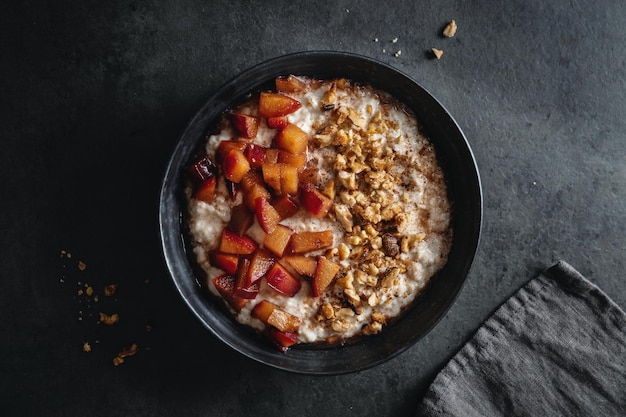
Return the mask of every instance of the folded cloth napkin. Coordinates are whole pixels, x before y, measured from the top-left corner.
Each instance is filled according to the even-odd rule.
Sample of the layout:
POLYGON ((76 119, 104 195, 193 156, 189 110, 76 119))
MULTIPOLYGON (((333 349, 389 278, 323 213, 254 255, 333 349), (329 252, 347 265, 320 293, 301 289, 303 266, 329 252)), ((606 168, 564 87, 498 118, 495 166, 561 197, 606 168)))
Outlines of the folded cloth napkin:
POLYGON ((495 312, 435 378, 418 409, 417 416, 595 416, 626 416, 626 315, 614 302, 567 263, 560 262, 529 282, 495 312))

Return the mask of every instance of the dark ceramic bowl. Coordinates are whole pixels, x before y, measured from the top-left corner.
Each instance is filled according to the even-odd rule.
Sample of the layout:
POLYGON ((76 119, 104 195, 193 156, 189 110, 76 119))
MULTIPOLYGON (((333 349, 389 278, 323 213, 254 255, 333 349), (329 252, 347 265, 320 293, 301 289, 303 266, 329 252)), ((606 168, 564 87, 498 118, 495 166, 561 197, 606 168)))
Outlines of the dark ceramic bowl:
POLYGON ((444 107, 420 85, 401 72, 383 63, 357 55, 335 52, 305 52, 283 56, 258 65, 240 74, 220 88, 206 103, 188 125, 173 153, 163 182, 160 199, 160 227, 164 256, 175 285, 190 309, 211 332, 230 347, 255 360, 280 369, 307 374, 335 374, 361 370, 388 360, 413 345, 440 320, 454 301, 467 276, 478 246, 482 215, 482 198, 480 180, 473 154, 463 133, 444 107), (327 78, 343 77, 368 84, 391 93, 414 111, 426 134, 434 145, 448 181, 449 193, 454 205, 454 239, 448 262, 413 305, 402 317, 379 334, 358 339, 345 345, 325 348, 313 347, 295 347, 282 354, 260 338, 246 327, 239 324, 224 310, 220 302, 209 297, 200 283, 202 279, 194 267, 186 241, 183 221, 186 205, 183 192, 185 167, 190 163, 194 153, 204 142, 208 130, 216 124, 224 110, 244 100, 250 92, 273 88, 275 76, 290 74, 327 78))

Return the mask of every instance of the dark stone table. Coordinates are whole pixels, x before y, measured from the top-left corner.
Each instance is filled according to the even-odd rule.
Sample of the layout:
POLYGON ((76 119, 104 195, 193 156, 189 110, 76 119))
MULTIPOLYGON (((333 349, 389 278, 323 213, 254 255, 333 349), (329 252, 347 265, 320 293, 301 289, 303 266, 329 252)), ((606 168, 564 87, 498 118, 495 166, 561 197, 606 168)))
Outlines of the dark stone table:
POLYGON ((239 2, 231 1, 115 1, 47 2, 34 0, 1 4, 1 169, 0 408, 4 416, 253 415, 341 416, 348 415, 410 416, 434 376, 495 308, 542 269, 562 258, 569 262, 622 306, 626 306, 625 256, 626 194, 626 2, 615 0, 586 1, 396 1, 239 2), (177 295, 162 260, 157 223, 158 193, 167 160, 186 124, 212 92, 224 82, 250 66, 278 55, 302 50, 336 50, 353 52, 379 59, 407 73, 435 95, 455 117, 473 147, 482 177, 485 211, 481 246, 462 292, 443 320, 411 349, 380 366, 357 373, 331 377, 297 376, 260 365, 231 350, 202 328, 177 295), (119 351, 136 342, 139 351, 116 368, 112 361, 119 351), (119 313, 120 322, 111 328, 97 324, 99 312, 119 313), (460 28, 453 39, 441 37, 442 27, 453 18, 460 28), (104 285, 118 283, 116 295, 105 297, 104 285), (432 46, 445 51, 440 61, 429 56, 432 46), (92 352, 82 352, 86 341, 92 352))

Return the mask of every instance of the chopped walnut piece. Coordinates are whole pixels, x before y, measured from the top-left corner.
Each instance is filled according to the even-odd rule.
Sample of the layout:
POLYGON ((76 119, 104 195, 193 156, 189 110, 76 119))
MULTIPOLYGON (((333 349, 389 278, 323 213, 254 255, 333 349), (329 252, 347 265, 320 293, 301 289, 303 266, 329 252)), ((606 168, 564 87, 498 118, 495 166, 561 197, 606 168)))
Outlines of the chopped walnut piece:
POLYGON ((356 177, 355 173, 351 172, 344 171, 340 171, 337 176, 342 184, 346 189, 353 190, 357 189, 356 181, 356 177))
POLYGON ((325 187, 321 190, 322 194, 323 194, 332 199, 334 199, 336 194, 336 190, 335 183, 334 179, 330 179, 327 183, 325 187))
POLYGON ((347 232, 353 232, 353 217, 348 206, 344 204, 334 204, 334 210, 338 220, 339 220, 342 225, 347 232))
POLYGON ((357 306, 359 305, 361 301, 359 296, 354 289, 348 288, 344 289, 344 294, 348 300, 352 305, 357 306))
POLYGON ((395 216, 394 220, 395 219, 397 229, 400 233, 404 231, 409 225, 409 217, 404 213, 399 213, 395 216))
POLYGON ((457 29, 457 25, 455 21, 456 20, 451 20, 446 26, 443 31, 444 36, 449 38, 453 37, 456 33, 457 29))
POLYGON ((329 108, 331 109, 334 108, 334 103, 335 105, 337 97, 336 94, 336 87, 337 87, 336 83, 332 83, 330 87, 326 93, 324 95, 322 101, 322 107, 325 111, 326 110, 328 106, 333 106, 329 108))
POLYGON ((119 316, 117 313, 111 314, 113 315, 108 315, 104 313, 100 312, 99 315, 99 319, 102 324, 107 325, 113 325, 119 321, 119 316))
POLYGON ((378 312, 373 312, 371 315, 372 320, 373 320, 382 324, 384 324, 386 321, 385 316, 382 314, 378 312))
POLYGON ((385 275, 381 282, 382 287, 387 288, 392 288, 397 286, 399 280, 398 276, 400 272, 401 271, 397 268, 393 268, 390 272, 385 275))
POLYGON ((336 282, 339 285, 347 289, 352 289, 354 288, 353 284, 354 278, 353 273, 349 272, 342 277, 337 279, 336 282))
POLYGON ((331 326, 333 330, 339 333, 340 333, 346 332, 350 330, 355 326, 351 323, 343 320, 337 320, 332 322, 331 326))
POLYGON ((344 242, 340 243, 338 247, 338 251, 339 259, 341 260, 345 260, 349 258, 350 254, 350 249, 344 242))
POLYGON ((336 312, 336 316, 340 319, 344 319, 354 317, 355 314, 354 311, 350 308, 345 307, 340 309, 336 312))
POLYGON ((374 321, 371 323, 363 329, 363 333, 366 335, 370 335, 380 333, 382 330, 383 326, 380 322, 374 321))
POLYGON ((77 265, 79 270, 83 271, 85 270, 87 266, 86 263, 82 262, 83 261, 78 261, 78 264, 77 265))
POLYGON ((91 350, 92 350, 90 345, 89 342, 84 342, 83 347, 83 351, 86 352, 91 352, 91 350))
POLYGON ((123 363, 124 363, 124 359, 119 357, 120 356, 115 356, 117 357, 113 358, 113 362, 114 366, 118 366, 123 363))
POLYGON ((334 309, 330 303, 325 303, 321 308, 321 313, 325 319, 331 319, 335 317, 335 313, 334 309))
POLYGON ((375 292, 371 292, 373 293, 368 297, 368 305, 372 306, 370 307, 374 307, 379 304, 378 303, 379 301, 377 296, 375 292))

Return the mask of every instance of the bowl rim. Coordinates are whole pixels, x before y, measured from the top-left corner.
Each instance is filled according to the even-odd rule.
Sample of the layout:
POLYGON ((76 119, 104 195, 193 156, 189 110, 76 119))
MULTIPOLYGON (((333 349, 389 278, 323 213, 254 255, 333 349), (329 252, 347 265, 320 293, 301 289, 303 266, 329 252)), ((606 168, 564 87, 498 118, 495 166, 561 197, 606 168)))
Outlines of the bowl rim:
MULTIPOLYGON (((448 111, 426 88, 402 71, 377 59, 353 53, 337 51, 303 51, 278 56, 252 66, 231 78, 208 97, 183 130, 169 159, 163 178, 159 196, 159 230, 163 257, 174 285, 188 308, 213 335, 234 350, 258 362, 286 371, 304 374, 335 375, 363 370, 390 360, 414 345, 434 328, 455 302, 469 274, 480 245, 483 217, 483 192, 477 163, 473 152, 465 135, 456 121, 448 111), (169 209, 179 186, 174 180, 180 175, 180 156, 190 159, 189 148, 196 148, 206 136, 206 131, 229 106, 218 107, 214 104, 228 101, 227 95, 232 93, 242 79, 252 78, 264 69, 276 70, 284 64, 300 61, 307 62, 312 66, 325 59, 351 61, 356 64, 371 65, 383 72, 392 73, 403 79, 415 89, 425 95, 435 108, 429 110, 444 118, 444 123, 455 135, 472 178, 468 179, 472 184, 472 230, 468 232, 471 240, 468 244, 470 248, 463 260, 463 265, 459 266, 462 276, 451 290, 446 304, 420 334, 410 337, 401 347, 393 348, 382 357, 370 359, 362 359, 353 367, 337 367, 315 368, 298 361, 294 362, 288 353, 270 352, 271 346, 243 343, 239 333, 233 337, 220 331, 223 327, 216 327, 216 323, 207 321, 207 299, 197 295, 200 284, 196 275, 188 276, 191 265, 180 265, 181 261, 189 262, 187 248, 184 239, 183 213, 179 210, 176 217, 169 209), (192 147, 185 139, 196 134, 199 126, 207 126, 201 139, 196 138, 192 147), (209 122, 205 116, 212 106, 216 115, 209 122), (180 276, 184 269, 185 278, 180 276)), ((389 327, 380 334, 363 338, 380 340, 388 333, 389 327)), ((332 347, 325 350, 348 349, 355 344, 350 343, 342 347, 332 347)), ((257 91, 268 80, 264 79, 255 83, 257 91)), ((242 99, 230 99, 230 105, 235 104, 242 99)), ((422 125, 420 113, 413 109, 422 125)), ((377 83, 363 80, 377 88, 377 83)), ((285 75, 291 71, 279 71, 285 75)), ((352 79, 349 73, 344 78, 352 79)), ((324 348, 314 351, 325 352, 324 348)), ((231 316, 227 319, 235 322, 231 316)), ((250 330, 243 329, 244 334, 250 330)))

